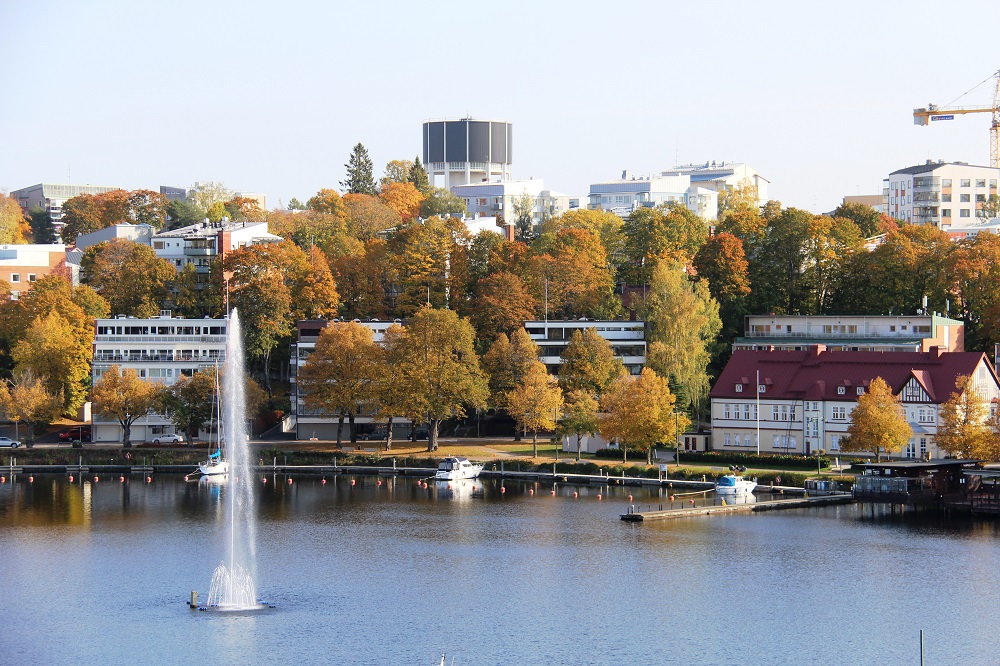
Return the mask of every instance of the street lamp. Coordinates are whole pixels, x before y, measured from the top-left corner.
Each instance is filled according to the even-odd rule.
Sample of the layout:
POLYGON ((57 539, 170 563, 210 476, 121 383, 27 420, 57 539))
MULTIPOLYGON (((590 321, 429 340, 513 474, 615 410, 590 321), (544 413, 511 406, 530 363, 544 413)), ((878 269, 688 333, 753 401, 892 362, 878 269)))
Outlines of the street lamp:
POLYGON ((680 449, 681 447, 679 435, 679 413, 675 408, 674 412, 675 418, 675 463, 679 468, 680 462, 680 449))

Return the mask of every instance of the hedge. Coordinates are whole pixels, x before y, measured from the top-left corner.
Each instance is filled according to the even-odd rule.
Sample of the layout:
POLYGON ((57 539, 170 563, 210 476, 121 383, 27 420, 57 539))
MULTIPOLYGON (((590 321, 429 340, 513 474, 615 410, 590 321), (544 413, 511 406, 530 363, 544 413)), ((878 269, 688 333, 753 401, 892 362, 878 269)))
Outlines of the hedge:
MULTIPOLYGON (((717 451, 699 452, 689 452, 683 451, 681 455, 681 462, 685 464, 692 463, 702 463, 714 466, 736 465, 758 467, 775 467, 802 469, 817 469, 817 457, 813 456, 778 454, 757 454, 753 453, 717 451)), ((830 467, 830 458, 822 454, 819 458, 819 464, 823 467, 830 467)))

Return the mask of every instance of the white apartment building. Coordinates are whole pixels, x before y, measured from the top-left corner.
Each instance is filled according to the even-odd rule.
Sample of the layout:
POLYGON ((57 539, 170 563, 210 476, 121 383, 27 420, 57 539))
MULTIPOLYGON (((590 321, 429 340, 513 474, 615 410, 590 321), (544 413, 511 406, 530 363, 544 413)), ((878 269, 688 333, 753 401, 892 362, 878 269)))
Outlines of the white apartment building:
POLYGON ((682 165, 676 166, 661 173, 660 176, 687 175, 692 185, 711 190, 718 193, 737 188, 750 186, 756 189, 758 205, 762 205, 768 201, 768 189, 769 181, 761 176, 754 168, 745 163, 731 162, 718 162, 713 161, 703 163, 682 165))
POLYGON ((158 257, 168 260, 179 271, 189 263, 195 264, 199 273, 207 273, 212 260, 217 256, 222 256, 236 249, 253 245, 282 242, 282 237, 269 233, 266 222, 233 222, 224 217, 219 223, 206 222, 155 234, 150 242, 158 257))
POLYGON ((471 216, 475 217, 502 216, 508 224, 516 222, 515 203, 527 196, 532 198, 532 224, 539 224, 547 219, 558 216, 570 209, 570 196, 545 189, 543 179, 529 179, 527 180, 505 180, 457 185, 451 186, 451 192, 464 200, 471 216))
POLYGON ((96 195, 113 191, 123 188, 106 186, 42 183, 13 191, 9 195, 17 200, 22 209, 26 213, 33 209, 41 209, 48 212, 57 233, 61 230, 63 214, 62 207, 66 200, 82 194, 96 195))
POLYGON ((611 344, 614 355, 621 360, 631 375, 639 375, 646 362, 647 347, 644 321, 619 321, 580 319, 570 320, 524 321, 524 327, 530 338, 539 346, 539 360, 543 363, 551 374, 557 374, 563 362, 561 355, 571 341, 574 332, 592 329, 611 344))
POLYGON ((851 413, 874 379, 880 376, 899 397, 913 435, 899 456, 907 458, 943 457, 935 442, 941 405, 949 399, 960 375, 973 376, 978 391, 989 405, 1000 398, 1000 381, 985 354, 970 352, 945 352, 936 347, 926 352, 830 352, 821 344, 802 351, 764 351, 736 350, 710 392, 712 423, 712 446, 714 450, 756 452, 759 432, 759 451, 769 453, 809 455, 823 449, 832 456, 841 452, 840 442, 847 435, 851 413))
POLYGON ((692 184, 690 176, 683 174, 662 174, 657 176, 637 177, 625 171, 619 180, 590 184, 587 209, 609 211, 626 218, 632 211, 642 207, 653 207, 669 203, 683 204, 702 219, 715 221, 718 210, 718 193, 711 189, 692 184))
POLYGON ((991 167, 969 165, 963 162, 948 162, 928 160, 925 164, 900 169, 891 173, 883 182, 883 194, 887 202, 888 214, 895 219, 915 224, 926 224, 944 228, 952 224, 953 219, 958 224, 983 215, 982 208, 990 195, 997 194, 1000 169, 991 167))
POLYGON ((120 223, 92 232, 78 235, 75 241, 76 248, 83 251, 102 242, 118 239, 124 239, 148 246, 153 236, 156 232, 154 228, 147 224, 140 224, 120 223))
MULTIPOLYGON (((139 319, 122 315, 112 319, 96 319, 95 324, 94 353, 92 364, 92 378, 95 384, 112 365, 118 365, 122 369, 135 369, 140 378, 170 386, 183 376, 190 376, 201 370, 220 366, 225 362, 227 319, 188 319, 166 316, 148 319, 139 319)), ((176 432, 175 424, 162 414, 151 413, 135 422, 130 431, 132 442, 152 441, 156 436, 176 432)), ((94 407, 93 442, 120 442, 123 434, 119 422, 102 420, 94 407)))
POLYGON ((964 322, 934 314, 907 316, 761 315, 747 315, 744 320, 744 335, 734 340, 733 349, 766 350, 804 350, 822 343, 828 351, 929 351, 933 346, 949 352, 964 352, 964 322))

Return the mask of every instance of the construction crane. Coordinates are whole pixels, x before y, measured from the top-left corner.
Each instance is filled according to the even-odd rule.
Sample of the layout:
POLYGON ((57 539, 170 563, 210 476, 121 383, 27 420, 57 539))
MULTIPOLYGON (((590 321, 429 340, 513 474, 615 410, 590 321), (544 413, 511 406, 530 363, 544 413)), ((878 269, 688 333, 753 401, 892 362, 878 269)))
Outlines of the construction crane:
MULTIPOLYGON (((925 126, 935 121, 953 120, 955 116, 973 113, 992 113, 992 120, 990 130, 990 166, 1000 169, 1000 69, 989 77, 995 79, 994 93, 992 106, 938 106, 930 103, 926 108, 918 108, 913 110, 914 125, 925 126)), ((989 80, 988 78, 978 85, 989 80)))

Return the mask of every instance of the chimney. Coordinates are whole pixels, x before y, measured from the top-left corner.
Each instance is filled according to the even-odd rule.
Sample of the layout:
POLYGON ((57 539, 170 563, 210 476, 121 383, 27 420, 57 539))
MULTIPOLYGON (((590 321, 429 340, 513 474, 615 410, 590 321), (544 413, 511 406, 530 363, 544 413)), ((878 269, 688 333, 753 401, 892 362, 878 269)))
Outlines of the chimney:
POLYGON ((818 344, 809 346, 809 351, 808 358, 813 359, 817 358, 826 351, 826 345, 822 344, 818 344))
POLYGON ((928 353, 930 354, 931 358, 936 359, 940 358, 944 351, 945 351, 944 347, 938 345, 934 345, 929 348, 928 353))

